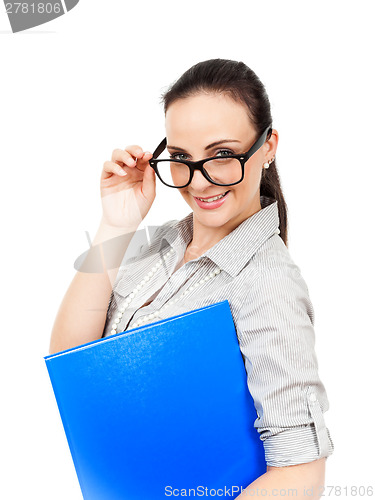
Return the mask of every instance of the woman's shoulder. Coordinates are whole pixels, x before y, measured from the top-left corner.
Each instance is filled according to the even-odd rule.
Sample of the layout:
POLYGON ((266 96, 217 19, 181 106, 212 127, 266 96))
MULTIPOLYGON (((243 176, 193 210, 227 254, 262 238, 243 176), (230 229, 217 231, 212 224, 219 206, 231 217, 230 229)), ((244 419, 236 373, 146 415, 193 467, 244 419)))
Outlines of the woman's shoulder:
POLYGON ((187 213, 187 215, 180 219, 169 219, 161 225, 154 228, 149 240, 150 251, 158 251, 162 244, 162 240, 165 239, 167 243, 166 244, 170 246, 184 242, 186 243, 190 241, 193 235, 193 212, 187 213))
POLYGON ((250 278, 244 281, 251 284, 248 289, 248 293, 259 293, 260 288, 263 292, 267 291, 268 295, 276 293, 282 289, 287 290, 291 294, 295 293, 306 296, 308 295, 308 287, 302 273, 300 266, 296 263, 289 250, 280 236, 275 234, 262 244, 254 255, 252 261, 248 263, 243 272, 248 273, 250 278))
POLYGON ((148 228, 150 235, 150 242, 158 242, 162 238, 169 232, 175 228, 176 228, 178 224, 180 221, 177 219, 171 219, 167 221, 158 226, 149 226, 148 228))
POLYGON ((154 247, 159 248, 163 239, 166 238, 167 242, 171 244, 184 227, 186 218, 180 220, 178 219, 171 219, 166 221, 159 226, 154 226, 152 229, 152 234, 150 231, 149 245, 152 250, 154 247))
POLYGON ((167 236, 167 240, 171 240, 174 231, 180 221, 177 219, 171 219, 158 226, 154 225, 148 225, 136 231, 132 238, 129 246, 126 252, 121 268, 123 270, 135 262, 141 259, 146 258, 158 252, 163 239, 167 236))
POLYGON ((286 332, 291 325, 303 325, 314 326, 315 320, 315 314, 308 287, 300 268, 294 261, 288 249, 280 238, 276 235, 265 242, 255 255, 253 261, 243 270, 245 274, 241 282, 243 299, 236 315, 239 331, 258 325, 260 329, 271 327, 276 331, 283 324, 286 332))
POLYGON ((268 273, 274 270, 285 271, 292 268, 296 268, 299 269, 294 260, 288 248, 282 239, 278 234, 273 234, 272 236, 262 243, 252 257, 246 268, 255 267, 259 271, 263 273, 268 273))

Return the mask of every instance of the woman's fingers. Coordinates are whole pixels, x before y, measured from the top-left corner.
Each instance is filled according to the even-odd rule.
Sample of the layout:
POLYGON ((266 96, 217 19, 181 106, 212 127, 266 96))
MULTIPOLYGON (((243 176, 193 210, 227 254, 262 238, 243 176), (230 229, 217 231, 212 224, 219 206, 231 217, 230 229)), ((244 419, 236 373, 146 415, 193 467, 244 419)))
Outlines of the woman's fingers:
POLYGON ((137 170, 143 171, 146 166, 148 161, 152 156, 152 152, 144 152, 138 145, 128 146, 125 150, 115 149, 112 154, 112 161, 106 161, 103 166, 103 174, 102 178, 107 178, 113 174, 118 175, 123 177, 127 175, 126 167, 142 167, 137 170))
POLYGON ((137 159, 137 166, 138 170, 144 171, 148 164, 148 162, 151 158, 152 157, 152 153, 148 152, 144 152, 142 157, 137 159))
POLYGON ((148 161, 152 157, 152 153, 144 152, 141 147, 136 145, 128 146, 124 149, 126 150, 116 149, 114 150, 112 156, 112 161, 116 162, 120 162, 128 166, 133 167, 137 164, 137 160, 147 159, 148 161))
POLYGON ((114 162, 110 161, 106 161, 103 166, 103 172, 105 177, 109 176, 105 174, 113 174, 123 176, 128 175, 125 171, 121 166, 114 162))
POLYGON ((117 227, 124 225, 124 221, 128 221, 134 218, 138 221, 140 215, 144 218, 148 212, 156 196, 155 184, 155 172, 151 167, 147 168, 148 163, 152 156, 152 153, 145 151, 138 145, 131 145, 123 150, 118 148, 113 151, 111 160, 104 163, 101 177, 100 188, 104 218, 111 224, 117 227), (129 195, 132 195, 132 202, 129 202, 129 195))
POLYGON ((112 160, 113 162, 117 162, 125 164, 128 166, 135 166, 136 162, 129 152, 125 150, 117 149, 115 149, 112 154, 112 160))

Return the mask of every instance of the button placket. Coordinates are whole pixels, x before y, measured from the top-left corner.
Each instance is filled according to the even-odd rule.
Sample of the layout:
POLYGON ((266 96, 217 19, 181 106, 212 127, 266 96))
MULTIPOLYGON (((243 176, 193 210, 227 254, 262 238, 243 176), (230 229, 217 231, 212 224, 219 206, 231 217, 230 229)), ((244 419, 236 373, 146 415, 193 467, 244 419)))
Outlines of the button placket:
MULTIPOLYGON (((169 290, 166 292, 166 296, 160 297, 160 302, 164 302, 163 306, 159 308, 159 306, 153 303, 148 306, 158 307, 154 312, 144 315, 136 319, 136 321, 131 324, 129 328, 135 328, 143 324, 151 319, 158 319, 160 313, 164 311, 176 302, 184 298, 188 294, 207 281, 213 278, 221 272, 221 268, 217 267, 211 271, 203 278, 188 287, 181 293, 179 292, 175 293, 175 297, 173 299, 170 290, 174 290, 179 287, 180 287, 183 282, 190 279, 193 273, 191 273, 186 279, 186 274, 182 275, 182 270, 185 274, 187 269, 183 269, 184 266, 176 271, 171 278, 169 290)), ((195 262, 194 268, 196 269, 197 265, 195 262)))
POLYGON ((111 328, 111 334, 116 334, 120 324, 123 320, 124 313, 129 307, 133 300, 137 298, 139 291, 151 280, 171 254, 175 254, 174 250, 171 246, 170 250, 157 261, 153 263, 153 265, 150 271, 144 275, 143 279, 133 289, 125 298, 122 304, 119 308, 117 314, 114 318, 111 328))
MULTIPOLYGON (((172 305, 173 301, 172 297, 173 295, 173 290, 180 287, 180 286, 186 279, 186 269, 180 268, 170 276, 163 286, 159 293, 152 302, 152 303, 147 306, 143 307, 136 312, 134 316, 139 312, 140 316, 136 318, 133 317, 132 323, 128 328, 134 328, 144 320, 158 318, 158 312, 163 311, 170 305, 172 305), (156 311, 153 313, 145 313, 144 310, 148 307, 155 307, 156 311)), ((176 263, 174 263, 171 269, 174 269, 176 263)), ((171 270, 169 270, 168 273, 169 274, 171 270)))

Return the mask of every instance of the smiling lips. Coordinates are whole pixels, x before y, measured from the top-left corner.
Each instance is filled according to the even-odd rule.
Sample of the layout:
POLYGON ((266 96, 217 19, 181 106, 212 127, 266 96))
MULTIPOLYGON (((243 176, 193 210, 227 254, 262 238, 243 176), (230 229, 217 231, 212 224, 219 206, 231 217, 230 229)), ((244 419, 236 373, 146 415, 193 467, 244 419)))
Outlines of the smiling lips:
POLYGON ((220 207, 224 204, 230 193, 230 191, 227 192, 217 196, 203 199, 197 198, 199 197, 194 197, 194 199, 198 206, 202 209, 210 210, 215 209, 220 207))
POLYGON ((226 191, 225 193, 221 193, 221 194, 210 197, 203 198, 201 197, 193 197, 200 200, 208 202, 213 201, 217 199, 219 199, 223 197, 223 196, 228 193, 226 191))

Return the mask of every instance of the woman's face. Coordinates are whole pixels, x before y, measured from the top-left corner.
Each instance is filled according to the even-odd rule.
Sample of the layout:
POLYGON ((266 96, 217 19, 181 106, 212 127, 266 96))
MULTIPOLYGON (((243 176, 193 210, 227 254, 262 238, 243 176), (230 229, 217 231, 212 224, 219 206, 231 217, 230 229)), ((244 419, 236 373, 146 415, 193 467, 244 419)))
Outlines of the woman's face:
MULTIPOLYGON (((200 94, 196 96, 177 100, 168 107, 166 114, 166 132, 168 153, 176 158, 195 161, 214 156, 224 156, 230 154, 240 154, 248 151, 258 137, 255 130, 250 122, 245 106, 222 94, 200 94), (219 141, 219 145, 209 146, 219 141)), ((178 189, 181 194, 194 213, 194 217, 203 225, 214 227, 228 226, 230 230, 261 209, 260 200, 260 183, 263 163, 272 157, 269 144, 265 143, 245 164, 244 179, 238 184, 230 186, 220 186, 210 183, 199 171, 195 171, 192 181, 187 187, 178 189), (203 202, 196 201, 195 197, 208 198, 223 194, 229 191, 224 200, 216 204, 216 209, 203 202)))

